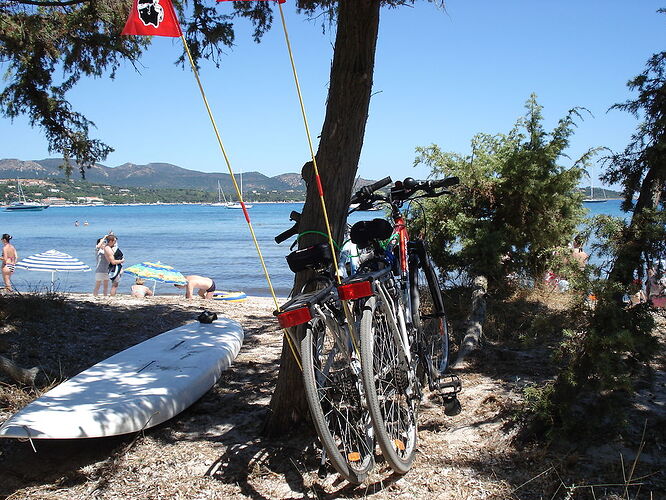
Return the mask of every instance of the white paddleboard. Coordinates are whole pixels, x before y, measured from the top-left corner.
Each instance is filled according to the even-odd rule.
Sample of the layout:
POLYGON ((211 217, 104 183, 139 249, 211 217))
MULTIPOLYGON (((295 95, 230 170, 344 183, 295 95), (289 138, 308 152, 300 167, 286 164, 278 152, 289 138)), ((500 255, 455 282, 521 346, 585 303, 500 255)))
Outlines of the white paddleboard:
POLYGON ((0 426, 0 438, 64 439, 104 437, 136 432, 160 424, 186 409, 212 387, 237 355, 243 342, 243 329, 236 321, 221 317, 210 324, 194 322, 156 336, 104 360, 54 388, 22 409, 0 426))

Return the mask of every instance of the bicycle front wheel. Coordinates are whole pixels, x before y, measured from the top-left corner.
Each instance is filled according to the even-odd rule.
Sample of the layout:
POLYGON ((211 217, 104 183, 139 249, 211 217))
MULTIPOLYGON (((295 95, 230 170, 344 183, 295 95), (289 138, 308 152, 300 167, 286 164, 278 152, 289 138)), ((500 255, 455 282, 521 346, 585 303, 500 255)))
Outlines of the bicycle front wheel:
POLYGON ((426 257, 424 261, 410 267, 410 291, 412 303, 412 310, 413 322, 419 332, 421 347, 421 362, 428 376, 430 390, 434 389, 442 375, 446 372, 449 364, 449 336, 447 320, 441 304, 443 303, 437 277, 430 259, 426 257))
POLYGON ((353 347, 345 330, 329 328, 322 318, 314 317, 307 326, 305 336, 301 343, 304 385, 306 396, 313 421, 322 445, 326 452, 329 460, 338 473, 351 483, 361 483, 374 465, 374 441, 372 435, 370 416, 363 403, 362 394, 362 383, 360 377, 360 363, 353 355, 353 347))
POLYGON ((417 402, 414 396, 410 396, 408 366, 401 366, 400 360, 405 358, 399 351, 401 347, 396 341, 390 322, 391 309, 377 296, 372 296, 365 304, 360 327, 362 372, 364 385, 377 441, 385 458, 393 470, 400 474, 408 473, 414 459, 417 439, 417 402))

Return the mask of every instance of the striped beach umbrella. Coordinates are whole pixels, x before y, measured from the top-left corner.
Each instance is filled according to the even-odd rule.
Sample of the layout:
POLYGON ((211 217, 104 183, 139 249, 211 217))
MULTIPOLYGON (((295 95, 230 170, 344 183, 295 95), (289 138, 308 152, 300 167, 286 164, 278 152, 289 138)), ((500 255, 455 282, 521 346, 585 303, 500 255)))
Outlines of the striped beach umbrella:
POLYGON ((182 273, 170 266, 163 264, 160 262, 155 263, 147 262, 133 265, 125 269, 125 273, 131 275, 147 280, 152 280, 156 282, 184 285, 187 284, 187 281, 182 273))
POLYGON ((52 249, 45 252, 32 255, 20 261, 16 264, 16 268, 34 271, 40 271, 51 272, 51 292, 54 288, 55 276, 55 272, 84 272, 91 271, 90 267, 78 259, 68 254, 52 249))

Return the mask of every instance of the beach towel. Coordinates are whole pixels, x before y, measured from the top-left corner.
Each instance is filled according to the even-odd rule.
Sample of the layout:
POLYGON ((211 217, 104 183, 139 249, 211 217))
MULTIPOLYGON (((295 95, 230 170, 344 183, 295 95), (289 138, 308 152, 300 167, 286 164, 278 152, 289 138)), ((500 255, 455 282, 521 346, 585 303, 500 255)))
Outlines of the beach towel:
MULTIPOLYGON (((109 280, 113 281, 118 278, 121 273, 122 269, 122 264, 109 264, 108 272, 109 280)), ((120 249, 116 249, 114 255, 114 259, 119 260, 123 258, 123 254, 120 249)))

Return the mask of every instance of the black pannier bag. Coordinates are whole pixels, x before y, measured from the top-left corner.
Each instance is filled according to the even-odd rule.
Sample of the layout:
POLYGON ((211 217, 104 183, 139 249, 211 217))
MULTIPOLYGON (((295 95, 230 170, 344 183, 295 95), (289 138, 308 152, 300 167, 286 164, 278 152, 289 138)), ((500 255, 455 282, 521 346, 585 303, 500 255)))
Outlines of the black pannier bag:
POLYGON ((385 219, 376 218, 370 221, 360 221, 354 224, 351 229, 350 234, 351 241, 359 247, 362 248, 367 248, 372 240, 385 240, 389 238, 393 231, 392 225, 385 219))
POLYGON ((332 258, 329 245, 324 243, 319 244, 295 251, 289 254, 286 258, 288 265, 292 272, 296 273, 308 269, 321 269, 326 267, 332 263, 332 258))

